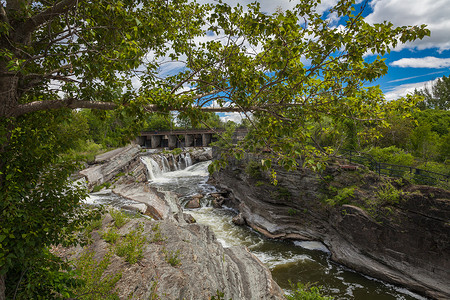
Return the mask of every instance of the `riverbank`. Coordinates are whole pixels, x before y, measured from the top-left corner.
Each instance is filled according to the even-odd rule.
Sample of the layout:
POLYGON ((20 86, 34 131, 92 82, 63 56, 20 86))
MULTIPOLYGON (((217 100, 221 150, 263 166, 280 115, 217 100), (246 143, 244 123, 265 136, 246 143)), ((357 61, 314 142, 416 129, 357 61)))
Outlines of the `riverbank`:
POLYGON ((424 186, 411 185, 406 182, 394 181, 379 177, 360 166, 348 168, 338 163, 329 167, 321 177, 314 173, 304 170, 289 172, 276 167, 278 186, 270 184, 269 176, 260 170, 257 165, 248 160, 230 162, 228 168, 213 175, 213 183, 229 193, 227 204, 240 212, 239 221, 270 238, 297 240, 313 240, 323 242, 331 251, 333 260, 365 274, 407 287, 422 294, 438 299, 450 299, 450 256, 450 191, 424 186))

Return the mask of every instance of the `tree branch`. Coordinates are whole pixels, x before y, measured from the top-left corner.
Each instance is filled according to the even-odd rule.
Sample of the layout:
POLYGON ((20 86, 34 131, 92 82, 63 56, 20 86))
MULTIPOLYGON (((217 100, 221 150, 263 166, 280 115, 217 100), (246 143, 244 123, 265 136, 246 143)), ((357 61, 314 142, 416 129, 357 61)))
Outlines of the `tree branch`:
POLYGON ((61 14, 67 12, 71 8, 75 6, 78 0, 62 0, 53 6, 30 18, 25 21, 17 30, 21 35, 26 35, 31 33, 37 28, 43 24, 51 20, 55 17, 61 14))
MULTIPOLYGON (((29 113, 44 110, 49 110, 65 108, 75 109, 79 108, 83 108, 105 110, 113 110, 119 106, 115 103, 110 102, 88 101, 78 100, 74 98, 68 98, 60 100, 56 100, 36 101, 24 104, 20 104, 18 105, 7 113, 6 117, 17 117, 29 113)), ((204 112, 242 112, 243 108, 231 107, 194 107, 204 112)), ((162 111, 163 109, 158 106, 153 104, 149 104, 144 107, 146 111, 153 112, 162 111)), ((173 111, 185 111, 190 109, 190 107, 182 108, 181 109, 177 108, 169 107, 168 110, 173 111)), ((248 111, 262 110, 265 108, 259 107, 249 107, 248 111)))

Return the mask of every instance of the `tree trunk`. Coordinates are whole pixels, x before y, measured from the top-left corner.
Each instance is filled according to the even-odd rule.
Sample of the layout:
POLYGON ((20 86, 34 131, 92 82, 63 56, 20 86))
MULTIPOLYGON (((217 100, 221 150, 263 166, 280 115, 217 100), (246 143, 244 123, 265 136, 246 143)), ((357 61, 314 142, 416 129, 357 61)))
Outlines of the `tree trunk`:
POLYGON ((6 74, 2 76, 0 70, 0 117, 8 117, 12 116, 18 104, 17 93, 18 82, 19 80, 18 76, 6 74))
POLYGON ((0 300, 6 300, 6 275, 0 275, 0 300))

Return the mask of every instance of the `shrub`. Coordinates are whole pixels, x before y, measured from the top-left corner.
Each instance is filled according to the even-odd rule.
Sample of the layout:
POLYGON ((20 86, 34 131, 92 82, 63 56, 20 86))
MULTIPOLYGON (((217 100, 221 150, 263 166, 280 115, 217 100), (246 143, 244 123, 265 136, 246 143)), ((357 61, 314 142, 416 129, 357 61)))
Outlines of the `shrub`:
POLYGON ((387 182, 384 186, 380 187, 380 188, 377 192, 379 199, 385 203, 392 204, 398 204, 400 199, 403 194, 403 192, 395 188, 391 183, 387 182))
POLYGON ((398 148, 395 146, 392 146, 384 148, 374 147, 366 152, 371 155, 376 161, 381 162, 392 164, 410 166, 414 164, 414 158, 412 154, 408 153, 402 149, 398 148))
POLYGON ((332 206, 337 205, 342 205, 350 203, 350 199, 354 198, 354 194, 355 188, 353 185, 353 187, 349 187, 343 188, 337 191, 337 194, 331 199, 327 199, 326 202, 332 206))
POLYGON ((246 166, 245 171, 249 176, 255 179, 262 179, 261 166, 258 162, 254 161, 249 161, 246 166))
POLYGON ((136 263, 143 258, 143 254, 144 246, 148 239, 143 235, 143 225, 144 224, 140 223, 137 229, 132 231, 126 235, 124 239, 116 246, 116 254, 121 257, 124 257, 126 261, 132 264, 136 263))
POLYGON ((119 234, 116 228, 115 227, 112 227, 108 228, 108 231, 102 233, 101 237, 107 242, 113 244, 118 240, 119 236, 119 234))
POLYGON ((295 285, 291 283, 291 286, 294 292, 290 295, 286 295, 287 300, 330 300, 334 299, 332 297, 324 296, 321 293, 321 287, 315 286, 308 284, 297 283, 297 285, 295 285))
POLYGON ((75 266, 78 273, 78 278, 84 283, 75 288, 74 293, 79 296, 75 299, 85 300, 110 299, 120 299, 115 291, 115 286, 122 276, 121 273, 108 275, 104 276, 104 273, 110 264, 110 260, 112 253, 109 251, 99 263, 94 258, 94 252, 85 251, 75 262, 75 266))
POLYGON ((109 212, 113 219, 117 228, 120 228, 128 222, 129 220, 127 216, 124 212, 121 211, 116 209, 113 209, 109 211, 109 212))
POLYGON ((156 224, 152 226, 152 230, 154 233, 153 237, 151 241, 152 242, 161 242, 165 240, 166 239, 162 234, 159 227, 159 224, 156 224))
POLYGON ((172 266, 176 266, 180 264, 181 262, 180 258, 178 257, 180 252, 179 250, 175 251, 169 251, 164 248, 162 250, 164 254, 166 262, 167 262, 172 266))

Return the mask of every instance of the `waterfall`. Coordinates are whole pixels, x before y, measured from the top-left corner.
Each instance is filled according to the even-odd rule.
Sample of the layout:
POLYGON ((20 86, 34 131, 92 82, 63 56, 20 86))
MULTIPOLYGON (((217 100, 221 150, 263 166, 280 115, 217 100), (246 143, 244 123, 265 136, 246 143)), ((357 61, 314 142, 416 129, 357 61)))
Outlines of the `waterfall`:
POLYGON ((148 156, 145 156, 141 158, 141 161, 146 165, 149 175, 149 180, 152 180, 158 177, 162 174, 162 171, 158 164, 152 157, 148 156))
POLYGON ((168 161, 166 157, 167 156, 162 156, 162 169, 163 173, 169 172, 170 170, 170 166, 168 161))
POLYGON ((169 159, 165 155, 159 154, 154 154, 150 156, 145 156, 141 157, 141 161, 146 165, 148 172, 149 176, 148 180, 153 180, 162 176, 162 174, 174 171, 184 170, 186 168, 192 165, 192 159, 189 153, 181 153, 176 159, 174 155, 170 154, 169 159))
POLYGON ((172 153, 170 156, 172 164, 174 169, 173 171, 177 171, 178 170, 178 166, 174 156, 172 153))
POLYGON ((185 158, 186 167, 188 167, 192 165, 192 161, 191 157, 189 153, 186 153, 185 158))
POLYGON ((182 169, 186 168, 185 155, 184 153, 183 153, 179 155, 178 166, 178 170, 184 170, 182 169))

